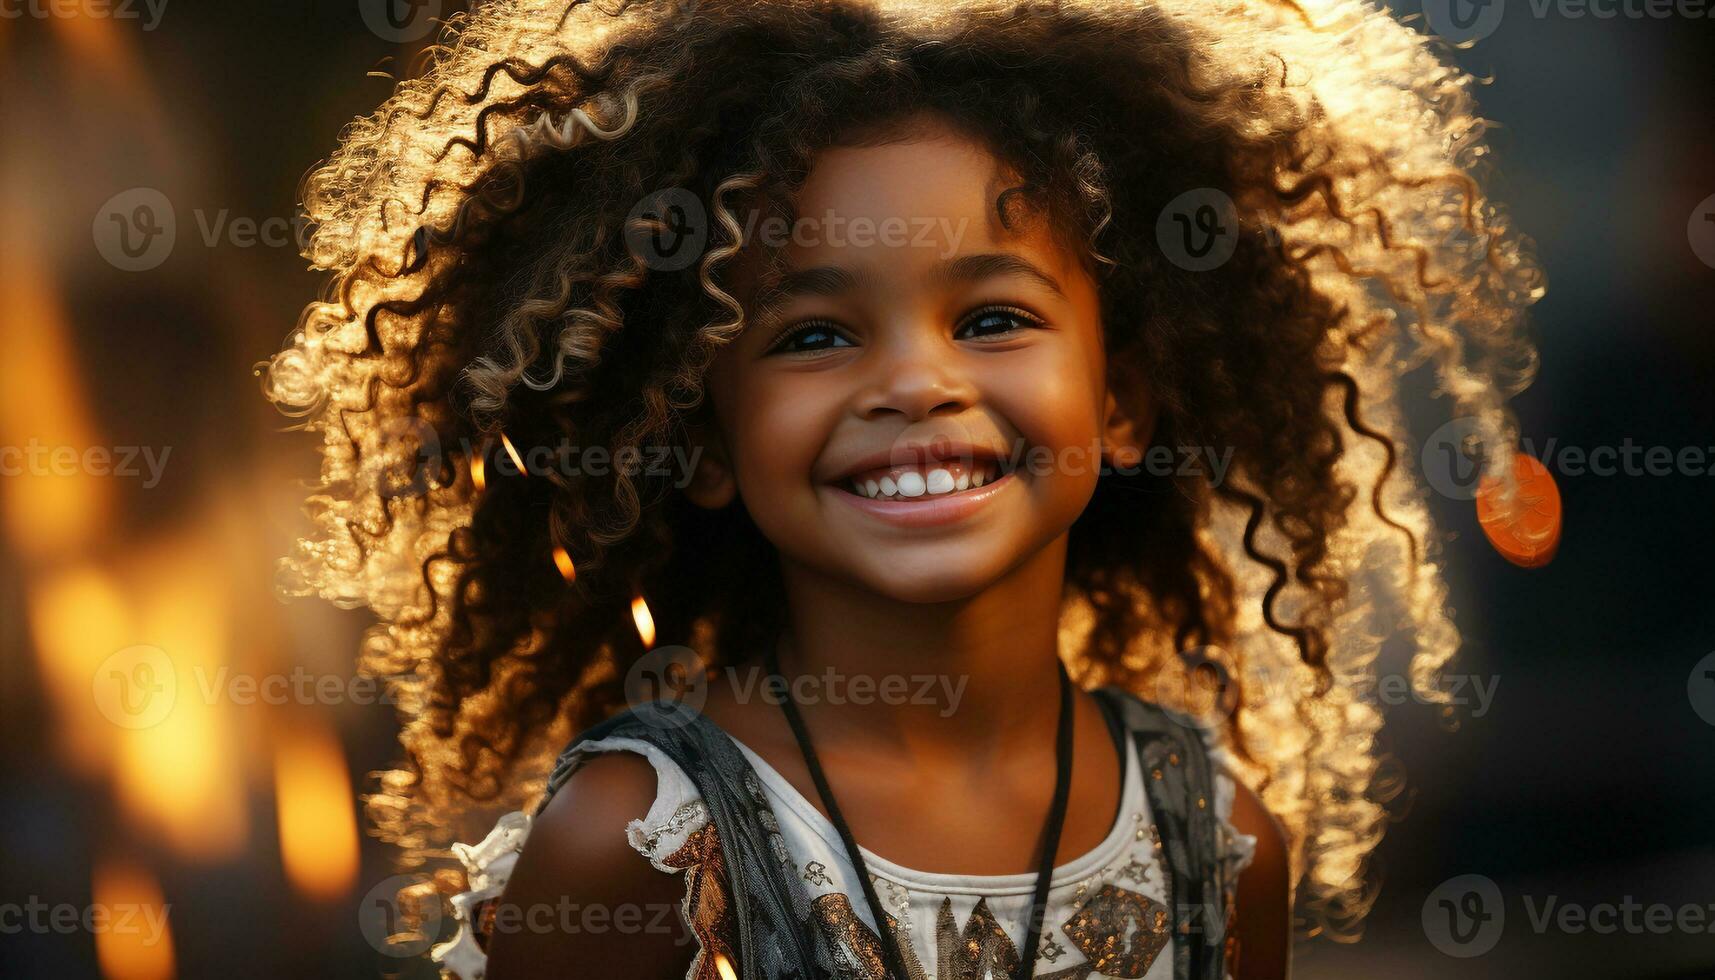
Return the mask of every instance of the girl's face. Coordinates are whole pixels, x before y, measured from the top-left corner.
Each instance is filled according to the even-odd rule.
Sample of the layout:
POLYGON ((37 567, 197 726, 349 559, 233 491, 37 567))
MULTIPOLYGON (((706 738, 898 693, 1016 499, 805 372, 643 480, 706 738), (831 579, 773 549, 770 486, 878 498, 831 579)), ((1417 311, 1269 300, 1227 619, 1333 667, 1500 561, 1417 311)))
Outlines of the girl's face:
POLYGON ((796 201, 797 224, 756 222, 751 239, 780 245, 786 274, 777 287, 758 289, 754 265, 742 270, 739 289, 751 322, 710 368, 709 388, 717 429, 708 440, 714 476, 699 474, 692 498, 716 506, 737 492, 757 525, 789 564, 904 601, 935 602, 971 597, 1046 547, 1059 545, 1094 493, 1103 448, 1136 444, 1108 394, 1097 289, 1084 267, 1038 217, 1001 226, 993 202, 1012 183, 987 149, 933 118, 919 118, 904 140, 881 146, 832 148, 819 155, 796 201))

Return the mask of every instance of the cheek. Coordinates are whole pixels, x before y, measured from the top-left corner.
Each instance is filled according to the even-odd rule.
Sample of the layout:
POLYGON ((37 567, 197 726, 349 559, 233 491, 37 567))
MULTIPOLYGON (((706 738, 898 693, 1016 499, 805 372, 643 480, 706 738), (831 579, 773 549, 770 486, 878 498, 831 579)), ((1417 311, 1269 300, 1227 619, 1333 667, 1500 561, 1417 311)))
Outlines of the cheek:
POLYGON ((736 378, 725 398, 723 415, 742 495, 754 505, 786 488, 799 489, 809 474, 825 440, 826 394, 806 376, 768 377, 736 378))
POLYGON ((1063 449, 1087 452, 1100 435, 1102 394, 1099 369, 1093 366, 1085 351, 1070 344, 1043 350, 1041 356, 1020 361, 997 376, 990 395, 1000 414, 1018 429, 1017 434, 1027 445, 1054 451, 1058 457, 1063 449))

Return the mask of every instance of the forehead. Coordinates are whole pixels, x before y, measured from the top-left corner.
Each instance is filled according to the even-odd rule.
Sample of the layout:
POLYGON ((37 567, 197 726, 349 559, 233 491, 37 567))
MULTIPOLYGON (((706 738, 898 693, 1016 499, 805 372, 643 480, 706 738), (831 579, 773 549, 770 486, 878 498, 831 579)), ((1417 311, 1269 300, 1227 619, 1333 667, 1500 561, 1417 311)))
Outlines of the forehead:
POLYGON ((767 283, 786 270, 833 267, 889 273, 893 286, 903 285, 896 277, 921 275, 962 255, 1012 253, 1058 276, 1078 265, 1077 257, 1061 246, 1045 217, 1035 212, 1019 194, 1005 194, 1021 182, 981 141, 931 119, 910 121, 875 144, 826 147, 813 158, 806 179, 793 198, 790 221, 756 224, 750 238, 766 258, 758 277, 767 283), (1007 221, 997 207, 1005 197, 1007 221))

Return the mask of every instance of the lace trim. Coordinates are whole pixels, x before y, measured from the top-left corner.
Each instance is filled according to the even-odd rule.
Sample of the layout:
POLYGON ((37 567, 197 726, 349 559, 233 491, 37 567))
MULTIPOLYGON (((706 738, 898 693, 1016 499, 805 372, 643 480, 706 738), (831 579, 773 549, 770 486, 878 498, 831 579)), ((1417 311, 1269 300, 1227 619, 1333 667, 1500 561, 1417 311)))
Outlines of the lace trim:
MULTIPOLYGON (((627 750, 646 756, 657 772, 657 795, 647 815, 627 823, 627 841, 657 869, 667 873, 693 872, 687 875, 687 894, 680 910, 702 946, 686 974, 688 980, 715 976, 708 949, 725 949, 716 938, 727 905, 719 893, 718 845, 707 807, 681 771, 653 746, 634 739, 611 738, 580 743, 573 758, 573 772, 594 752, 627 750)), ((466 980, 484 980, 490 931, 485 920, 492 904, 502 893, 533 826, 532 816, 520 810, 504 814, 485 838, 477 844, 454 843, 451 850, 464 867, 469 887, 450 898, 458 928, 453 938, 432 948, 431 959, 440 966, 443 976, 466 980)))

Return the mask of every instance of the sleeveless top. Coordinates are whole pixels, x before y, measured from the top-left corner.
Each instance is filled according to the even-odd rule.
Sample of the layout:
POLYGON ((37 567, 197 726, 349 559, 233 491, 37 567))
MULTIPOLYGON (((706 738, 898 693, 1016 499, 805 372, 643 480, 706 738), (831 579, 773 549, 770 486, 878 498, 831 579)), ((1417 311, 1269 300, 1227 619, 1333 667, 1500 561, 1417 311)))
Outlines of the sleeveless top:
MULTIPOLYGON (((1196 913, 1175 915, 1174 880, 1145 782, 1164 777, 1159 768, 1147 775, 1137 738, 1121 738, 1124 774, 1117 818, 1100 844, 1054 869, 1035 967, 1038 980, 1181 980, 1188 975, 1172 951, 1175 929, 1185 935, 1196 913)), ((649 809, 627 825, 628 842, 659 871, 686 875, 686 892, 675 937, 695 936, 687 951, 686 980, 718 980, 752 973, 735 970, 734 910, 719 828, 694 780, 654 739, 649 729, 603 735, 606 723, 575 739, 561 759, 550 792, 595 752, 628 751, 647 757, 657 774, 657 793, 649 809)), ((987 980, 1011 976, 1019 964, 1035 873, 971 876, 913 870, 862 849, 872 882, 904 958, 909 980, 987 980)), ((827 975, 840 980, 883 980, 885 973, 876 925, 833 825, 760 755, 706 722, 748 764, 744 782, 761 806, 773 860, 795 886, 829 964, 827 975)), ((447 977, 481 980, 485 964, 483 911, 498 897, 530 830, 530 815, 507 813, 481 845, 453 845, 466 868, 471 888, 452 899, 460 929, 454 938, 432 951, 447 977)), ((1228 883, 1249 863, 1256 840, 1237 833, 1229 821, 1235 791, 1230 757, 1211 732, 1200 730, 1199 748, 1210 762, 1215 862, 1228 883)), ((959 801, 977 819, 983 819, 981 801, 959 801)))

